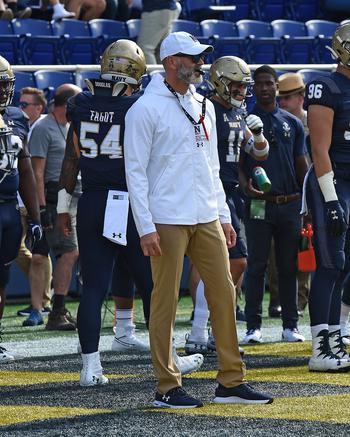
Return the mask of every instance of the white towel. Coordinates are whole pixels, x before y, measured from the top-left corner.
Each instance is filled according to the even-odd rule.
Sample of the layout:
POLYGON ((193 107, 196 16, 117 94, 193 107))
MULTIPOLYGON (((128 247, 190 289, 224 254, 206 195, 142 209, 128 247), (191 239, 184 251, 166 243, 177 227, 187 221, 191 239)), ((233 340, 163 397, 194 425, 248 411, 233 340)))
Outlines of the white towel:
POLYGON ((126 246, 127 242, 126 233, 127 229, 129 205, 129 198, 128 193, 123 191, 109 190, 106 205, 104 223, 103 236, 115 243, 126 246))
POLYGON ((302 202, 300 214, 303 215, 307 215, 308 213, 308 209, 306 195, 306 187, 308 178, 311 171, 313 167, 313 163, 312 163, 305 176, 303 183, 302 198, 302 202))

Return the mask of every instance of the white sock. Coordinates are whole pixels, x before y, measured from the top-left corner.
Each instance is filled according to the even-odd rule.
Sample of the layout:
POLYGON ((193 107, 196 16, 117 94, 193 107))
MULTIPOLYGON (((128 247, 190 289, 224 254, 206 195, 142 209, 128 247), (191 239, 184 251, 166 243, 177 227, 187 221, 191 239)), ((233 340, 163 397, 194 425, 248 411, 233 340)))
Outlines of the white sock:
POLYGON ((196 292, 196 303, 194 313, 194 317, 192 325, 191 333, 189 338, 193 341, 200 341, 207 342, 207 325, 209 317, 209 312, 207 303, 206 299, 204 295, 204 284, 202 280, 199 281, 196 292))
POLYGON ((338 330, 340 330, 340 325, 329 325, 329 333, 332 333, 338 330))
POLYGON ((343 336, 348 335, 348 323, 350 311, 350 306, 345 304, 342 301, 341 306, 340 322, 341 334, 343 336))
POLYGON ((316 338, 319 332, 323 330, 329 330, 329 328, 328 324, 321 324, 317 325, 311 326, 311 330, 312 338, 316 338))
POLYGON ((133 323, 133 310, 132 308, 130 309, 117 309, 116 318, 116 337, 123 335, 127 332, 134 331, 132 330, 136 327, 133 323))

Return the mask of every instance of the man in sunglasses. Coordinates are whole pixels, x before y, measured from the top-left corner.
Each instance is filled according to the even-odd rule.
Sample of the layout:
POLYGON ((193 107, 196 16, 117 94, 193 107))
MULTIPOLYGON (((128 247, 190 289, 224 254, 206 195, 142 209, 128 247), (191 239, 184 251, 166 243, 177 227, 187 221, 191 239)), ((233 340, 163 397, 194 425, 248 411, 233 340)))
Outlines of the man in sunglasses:
MULTIPOLYGON (((33 261, 32 253, 26 248, 25 240, 27 225, 27 212, 20 197, 18 199, 19 203, 23 229, 21 245, 16 262, 24 272, 28 278, 30 283, 30 289, 35 290, 38 295, 39 307, 42 303, 42 309, 36 318, 27 319, 23 322, 23 326, 36 326, 42 319, 41 315, 48 315, 50 311, 52 268, 51 260, 50 256, 42 257, 40 264, 36 263, 36 256, 33 261)), ((29 125, 28 142, 34 127, 38 121, 45 117, 44 113, 47 103, 45 96, 43 91, 37 88, 31 87, 23 87, 20 92, 20 99, 18 105, 27 116, 29 125)), ((17 312, 18 316, 24 316, 29 317, 32 311, 31 304, 29 307, 22 309, 17 312)))
POLYGON ((245 367, 239 352, 235 321, 235 290, 230 273, 227 247, 234 247, 236 238, 219 173, 215 109, 212 103, 196 93, 193 84, 202 82, 204 57, 214 50, 212 46, 202 44, 193 36, 185 32, 174 32, 167 36, 161 44, 160 55, 165 71, 165 79, 160 75, 155 75, 143 94, 127 113, 125 132, 125 159, 128 188, 135 221, 141 239, 140 243, 145 255, 150 256, 154 286, 152 293, 150 321, 149 327, 152 359, 158 381, 157 391, 153 405, 157 407, 184 408, 194 408, 203 406, 203 402, 187 394, 182 388, 181 373, 171 356, 171 347, 184 255, 188 255, 198 270, 206 288, 205 292, 210 311, 220 369, 217 378, 219 383, 214 401, 220 403, 272 403, 272 397, 257 392, 245 383, 245 367))

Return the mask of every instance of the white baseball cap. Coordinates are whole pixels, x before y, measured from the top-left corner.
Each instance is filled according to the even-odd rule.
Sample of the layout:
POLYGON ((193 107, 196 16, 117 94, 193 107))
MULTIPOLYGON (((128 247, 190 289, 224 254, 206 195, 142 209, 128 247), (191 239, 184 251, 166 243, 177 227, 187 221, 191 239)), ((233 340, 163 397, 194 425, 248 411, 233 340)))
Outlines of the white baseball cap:
POLYGON ((213 50, 213 46, 209 45, 202 44, 198 41, 196 37, 188 33, 183 31, 170 33, 162 42, 160 48, 160 58, 162 62, 166 57, 181 53, 189 55, 197 55, 203 53, 211 53, 213 50))

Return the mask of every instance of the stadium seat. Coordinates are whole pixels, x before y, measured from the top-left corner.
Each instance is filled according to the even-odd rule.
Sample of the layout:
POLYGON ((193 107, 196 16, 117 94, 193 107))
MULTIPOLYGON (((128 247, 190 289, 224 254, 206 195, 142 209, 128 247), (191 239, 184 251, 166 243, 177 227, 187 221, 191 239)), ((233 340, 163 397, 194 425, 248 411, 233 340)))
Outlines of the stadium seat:
POLYGON ((331 42, 334 32, 339 25, 338 23, 331 21, 313 19, 315 20, 310 20, 305 23, 308 33, 308 35, 315 38, 315 61, 318 63, 334 63, 334 61, 329 50, 325 46, 331 46, 331 42))
POLYGON ((37 19, 12 19, 12 25, 14 34, 19 35, 21 39, 21 51, 24 63, 29 65, 56 64, 62 63, 62 59, 60 55, 60 49, 61 41, 59 37, 53 35, 52 29, 50 23, 46 21, 37 19))
POLYGON ((34 78, 33 73, 29 72, 15 71, 15 90, 13 99, 12 104, 13 106, 17 106, 19 101, 20 93, 21 89, 25 87, 36 87, 35 79, 34 78))
POLYGON ((255 8, 257 15, 257 19, 264 21, 270 21, 274 20, 279 19, 287 15, 287 0, 254 0, 255 8))
POLYGON ((140 31, 141 19, 131 19, 126 22, 128 28, 129 38, 135 41, 136 41, 140 31))
POLYGON ((62 37, 61 54, 62 58, 65 64, 95 64, 99 62, 98 49, 98 42, 96 38, 91 35, 89 24, 83 21, 74 19, 64 19, 57 21, 52 21, 51 23, 54 35, 62 37))
POLYGON ((312 69, 301 69, 297 71, 302 77, 305 84, 306 84, 315 78, 319 76, 329 76, 331 71, 312 69))
POLYGON ((172 32, 184 31, 189 33, 197 37, 202 35, 201 27, 199 23, 194 21, 188 20, 182 20, 178 19, 180 20, 174 20, 172 24, 172 32))
POLYGON ((324 20, 313 19, 306 22, 305 23, 308 33, 308 35, 313 36, 322 36, 327 38, 331 38, 339 24, 336 22, 324 20))
POLYGON ((88 78, 97 79, 100 77, 100 71, 98 70, 90 70, 88 71, 80 71, 76 72, 75 76, 76 80, 76 84, 85 91, 86 90, 88 89, 86 84, 85 79, 90 79, 88 78))
POLYGON ((273 31, 273 36, 281 38, 281 47, 282 61, 285 63, 295 64, 312 63, 314 58, 313 56, 314 50, 314 38, 307 35, 307 30, 304 23, 291 20, 278 19, 271 22, 271 24, 273 31))
POLYGON ((48 70, 39 70, 34 72, 34 76, 37 88, 41 89, 43 90, 48 101, 49 101, 53 98, 55 90, 57 87, 65 83, 71 83, 75 84, 75 77, 73 72, 69 72, 48 70))
POLYGON ((236 23, 238 30, 239 37, 247 38, 247 56, 245 57, 248 63, 275 64, 281 62, 281 54, 280 39, 273 36, 272 26, 266 22, 255 20, 241 20, 236 23))
POLYGON ((216 35, 219 37, 237 37, 238 33, 236 25, 232 22, 228 21, 211 19, 212 20, 203 20, 200 24, 202 31, 203 36, 208 37, 208 38, 216 35))
POLYGON ((129 33, 127 25, 125 22, 121 21, 105 19, 95 19, 89 21, 90 30, 93 37, 99 38, 98 49, 100 54, 102 54, 106 47, 112 43, 119 39, 129 39, 129 33))
POLYGON ((12 26, 10 21, 4 20, 0 20, 0 54, 7 59, 10 64, 21 64, 20 39, 19 35, 14 35, 12 26))

